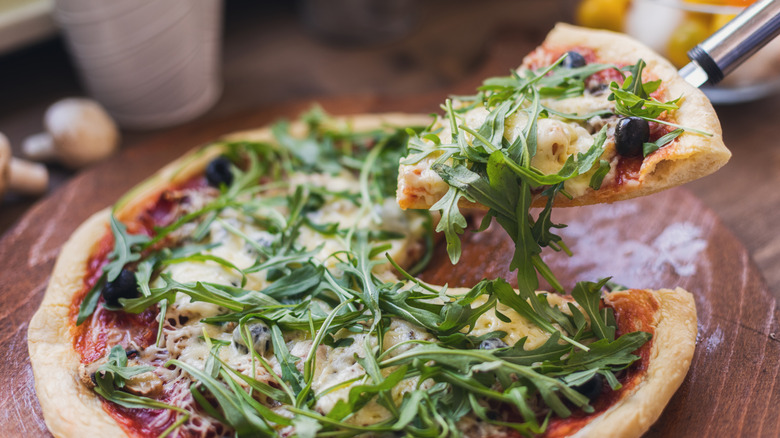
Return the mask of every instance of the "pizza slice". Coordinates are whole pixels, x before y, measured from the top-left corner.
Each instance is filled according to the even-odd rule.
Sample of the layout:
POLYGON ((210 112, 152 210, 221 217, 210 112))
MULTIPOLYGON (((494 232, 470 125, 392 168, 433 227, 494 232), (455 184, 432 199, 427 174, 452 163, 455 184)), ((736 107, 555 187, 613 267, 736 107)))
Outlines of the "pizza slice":
POLYGON ((491 200, 481 196, 473 186, 481 180, 498 187, 523 181, 532 187, 533 204, 540 207, 546 204, 545 193, 555 195, 555 206, 563 207, 616 201, 645 195, 688 182, 712 173, 728 161, 730 153, 724 146, 716 113, 702 92, 686 83, 671 64, 647 47, 623 34, 558 24, 540 47, 525 57, 521 66, 509 76, 487 79, 477 95, 455 97, 443 106, 445 112, 424 132, 410 140, 408 156, 401 160, 397 196, 401 208, 442 210, 455 201, 466 207, 490 208, 491 200), (511 181, 498 181, 491 177, 491 168, 508 167, 515 173, 511 181))
POLYGON ((687 372, 697 336, 694 297, 682 290, 604 290, 607 281, 579 283, 569 296, 534 291, 523 284, 514 289, 504 279, 487 279, 467 289, 428 285, 414 278, 433 246, 428 212, 401 211, 393 201, 398 160, 410 135, 402 129, 430 122, 425 116, 371 115, 334 119, 315 112, 300 122, 234 134, 170 164, 117 202, 113 209, 99 212, 80 226, 62 250, 40 308, 29 325, 28 340, 37 391, 47 425, 55 436, 207 437, 214 436, 535 436, 639 436, 656 420, 687 372))

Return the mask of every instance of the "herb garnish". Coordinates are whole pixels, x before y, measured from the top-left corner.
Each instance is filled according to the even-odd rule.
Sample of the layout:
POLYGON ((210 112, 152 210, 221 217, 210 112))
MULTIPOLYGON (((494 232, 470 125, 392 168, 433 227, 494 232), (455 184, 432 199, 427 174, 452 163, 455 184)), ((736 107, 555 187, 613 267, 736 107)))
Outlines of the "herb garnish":
MULTIPOLYGON (((599 372, 616 388, 619 384, 614 374, 638 359, 632 353, 650 338, 639 331, 614 339, 615 318, 599 308, 602 283, 578 283, 574 296, 577 305, 558 306, 552 297, 535 294, 537 271, 562 290, 540 256, 542 246, 568 251, 558 235, 552 233, 551 202, 535 220, 528 215, 534 188, 544 190, 550 198, 564 190, 564 181, 597 168, 603 138, 585 153, 569 160, 557 175, 542 175, 529 164, 535 142, 531 129, 518 143, 504 144, 502 119, 497 115, 487 128, 470 133, 481 145, 470 155, 479 160, 474 166, 441 162, 436 169, 451 183, 449 233, 456 236, 467 226, 457 207, 460 199, 480 202, 492 208, 489 215, 520 241, 512 265, 525 273, 518 292, 503 280, 484 280, 465 292, 424 284, 389 256, 407 237, 397 233, 383 200, 392 194, 399 158, 406 155, 406 144, 428 145, 429 135, 402 131, 355 133, 329 128, 330 118, 317 110, 306 117, 310 130, 303 140, 290 135, 285 124, 275 127, 276 143, 223 143, 235 163, 233 185, 149 238, 136 240, 117 224, 120 241, 130 242, 115 259, 135 262, 141 297, 119 300, 124 312, 137 313, 156 307, 162 316, 189 301, 219 305, 218 313, 186 324, 205 323, 202 338, 210 352, 202 366, 175 357, 163 365, 191 375, 190 395, 203 412, 240 436, 278 436, 290 426, 298 436, 346 436, 392 433, 420 436, 460 436, 459 421, 468 416, 527 435, 542 433, 552 415, 567 417, 574 408, 592 412, 588 399, 573 388, 599 372), (505 322, 514 311, 549 333, 549 338, 532 349, 528 337, 502 349, 484 350, 477 348, 484 340, 506 337, 506 332, 475 333, 476 321, 488 313, 505 322), (319 349, 335 350, 361 346, 355 359, 363 373, 326 389, 315 383, 319 349), (355 185, 346 190, 323 189, 306 182, 279 184, 289 172, 352 173, 355 185), (186 263, 210 266, 235 279, 234 284, 200 281, 178 281, 171 269, 186 263), (239 371, 223 354, 238 336, 248 348, 252 367, 239 371), (401 320, 430 340, 411 338, 386 346, 386 334, 401 320), (229 240, 237 240, 255 261, 249 267, 217 252, 229 240), (185 225, 197 230, 193 237, 166 248, 154 245, 185 225), (353 216, 337 221, 320 217, 324 207, 335 203, 352 209, 353 216), (379 405, 386 416, 367 427, 353 421, 361 411, 379 405), (252 328, 260 324, 267 326, 267 350, 255 350, 252 328), (325 414, 319 402, 347 387, 325 414), (293 353, 294 339, 311 343, 307 354, 293 353), (226 337, 218 339, 208 336, 206 324, 226 337), (307 151, 317 145, 317 160, 295 148, 307 151), (274 175, 275 182, 260 182, 260 175, 274 175), (322 243, 311 243, 308 232, 322 243), (400 278, 389 275, 391 265, 400 278)), ((131 396, 123 390, 123 380, 149 368, 127 367, 116 346, 100 394, 113 402, 131 396)), ((527 77, 522 81, 544 83, 550 93, 565 93, 564 86, 578 87, 585 71, 551 80, 527 77)), ((462 153, 468 129, 458 126, 457 110, 448 105, 459 143, 446 151, 454 159, 462 153)), ((544 112, 536 91, 530 88, 532 107, 504 105, 502 115, 523 110, 534 117, 544 112)), ((433 227, 428 213, 408 212, 399 219, 407 230, 414 219, 433 227)), ((135 401, 135 407, 168 407, 157 401, 135 401)), ((186 423, 187 411, 172 407, 181 413, 175 426, 186 423)), ((162 345, 169 329, 160 327, 157 344, 162 345)))

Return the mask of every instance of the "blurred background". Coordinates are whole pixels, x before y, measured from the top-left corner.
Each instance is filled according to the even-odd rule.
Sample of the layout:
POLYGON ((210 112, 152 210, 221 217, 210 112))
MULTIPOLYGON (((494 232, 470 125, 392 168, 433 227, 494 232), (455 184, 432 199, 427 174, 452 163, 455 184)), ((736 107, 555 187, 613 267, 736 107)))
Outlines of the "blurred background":
MULTIPOLYGON (((232 0, 224 2, 221 23, 221 54, 215 58, 220 92, 216 101, 193 118, 200 121, 215 120, 281 102, 349 95, 413 95, 437 90, 444 96, 454 85, 479 71, 488 60, 491 45, 503 33, 514 33, 519 42, 510 63, 500 68, 500 75, 517 65, 528 50, 540 42, 557 20, 571 21, 576 1, 530 0, 500 0, 478 1, 462 0, 384 1, 362 0, 258 0, 250 1, 232 0)), ((99 54, 71 56, 73 43, 63 37, 61 18, 55 16, 68 1, 62 0, 56 4, 50 0, 0 0, 0 30, 3 15, 15 9, 31 8, 13 29, 0 33, 0 131, 6 135, 16 156, 22 156, 22 146, 27 137, 43 130, 44 114, 49 106, 60 99, 73 96, 94 96, 77 61, 103 56, 99 54)), ((35 201, 34 197, 6 193, 0 208, 0 232, 9 228, 35 201)), ((165 127, 131 127, 122 129, 121 148, 130 148, 160 133, 165 127)), ((56 187, 74 175, 77 171, 55 163, 48 165, 51 175, 50 186, 56 187)), ((87 49, 102 49, 97 44, 100 40, 114 37, 109 29, 101 29, 92 40, 82 44, 87 49)), ((167 1, 184 7, 189 1, 167 1)), ((153 60, 165 62, 172 53, 153 60)), ((143 24, 137 24, 140 29, 130 30, 143 34, 143 24)), ((96 22, 96 18, 88 17, 81 22, 96 22)), ((74 1, 79 6, 90 2, 74 1)))
MULTIPOLYGON (((679 66, 688 61, 684 53, 739 13, 751 0, 233 0, 121 0, 0 0, 0 133, 5 134, 14 156, 35 155, 46 141, 33 135, 46 131, 57 141, 53 125, 70 123, 70 117, 92 111, 91 120, 102 120, 111 146, 92 157, 65 157, 72 152, 60 152, 60 161, 46 164, 50 179, 43 189, 50 196, 85 168, 119 148, 132 149, 177 126, 209 124, 290 101, 311 101, 348 96, 390 96, 402 103, 405 96, 432 95, 430 102, 440 102, 447 94, 470 93, 486 76, 506 74, 559 21, 627 32, 652 46, 679 66), (95 98, 110 114, 69 101, 72 107, 56 117, 46 112, 55 102, 71 97, 95 98)), ((688 185, 732 227, 748 247, 760 247, 759 264, 780 261, 780 244, 766 248, 768 224, 780 219, 776 207, 780 197, 772 187, 780 181, 780 165, 773 125, 780 122, 780 102, 775 92, 780 86, 780 42, 776 41, 728 80, 715 100, 726 105, 717 106, 734 159, 717 177, 688 185), (741 227, 747 213, 754 217, 750 227, 741 227)), ((0 168, 0 234, 4 233, 35 204, 37 197, 4 192, 0 168)), ((438 111, 435 103, 425 110, 438 111)))

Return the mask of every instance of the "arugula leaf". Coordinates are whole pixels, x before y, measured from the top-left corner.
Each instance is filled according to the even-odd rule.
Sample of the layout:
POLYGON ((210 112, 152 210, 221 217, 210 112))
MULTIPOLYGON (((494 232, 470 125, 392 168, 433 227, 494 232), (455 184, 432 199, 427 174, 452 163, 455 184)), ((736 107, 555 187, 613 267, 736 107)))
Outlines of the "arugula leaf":
MULTIPOLYGON (((535 294, 531 297, 516 294, 509 284, 503 279, 492 280, 489 287, 498 298, 499 302, 510 307, 523 317, 532 322, 540 328, 552 334, 560 333, 542 314, 538 313, 526 299, 530 298, 532 302, 535 301, 535 294)), ((587 351, 587 347, 561 333, 561 338, 572 345, 587 351)))
POLYGON ((596 335, 600 339, 606 339, 610 342, 614 340, 615 328, 613 325, 609 325, 606 319, 606 309, 600 309, 601 297, 601 290, 610 278, 606 278, 597 283, 587 282, 578 282, 575 286, 571 293, 576 302, 585 310, 590 319, 591 327, 596 335))
POLYGON ((155 367, 147 366, 127 366, 127 357, 124 348, 119 345, 115 345, 111 348, 106 362, 97 368, 95 375, 96 384, 94 391, 107 400, 129 409, 168 409, 176 411, 182 415, 160 435, 166 436, 186 421, 189 417, 189 412, 179 407, 174 406, 149 398, 117 390, 125 387, 126 381, 138 375, 153 371, 155 367))
POLYGON ((271 325, 271 338, 274 349, 274 353, 281 368, 282 372, 281 378, 288 384, 289 384, 294 394, 299 394, 306 384, 303 374, 299 371, 295 365, 301 358, 292 355, 288 350, 281 331, 278 325, 271 325))
POLYGON ((349 395, 347 400, 339 399, 327 415, 327 417, 340 421, 344 420, 347 416, 356 412, 362 408, 373 398, 378 394, 392 389, 406 376, 408 367, 402 366, 391 373, 378 384, 367 384, 355 385, 350 388, 349 395))
POLYGON ((117 220, 112 213, 110 220, 110 225, 114 240, 114 247, 107 257, 109 261, 102 269, 107 273, 106 282, 112 282, 117 278, 126 264, 140 259, 141 255, 140 250, 142 246, 151 240, 148 236, 141 234, 129 234, 125 225, 117 220))
POLYGON ((562 345, 558 343, 561 337, 560 332, 554 332, 544 344, 532 350, 526 350, 524 346, 527 340, 527 336, 522 338, 512 346, 508 348, 495 351, 495 356, 512 363, 519 365, 525 365, 529 366, 538 363, 546 361, 557 361, 565 354, 573 350, 570 345, 562 345))
POLYGON ((103 272, 92 288, 88 292, 80 305, 76 323, 77 326, 82 324, 95 310, 103 288, 106 281, 107 274, 103 272))
POLYGON ((577 369, 588 369, 612 367, 618 367, 618 369, 626 367, 638 359, 638 356, 631 354, 636 350, 652 338, 652 334, 644 332, 638 331, 625 334, 614 340, 603 338, 589 345, 590 351, 577 351, 571 354, 565 362, 564 369, 568 370, 577 369))
POLYGON ((595 190, 599 190, 602 184, 604 177, 609 173, 610 169, 610 165, 608 161, 603 159, 599 161, 599 166, 592 176, 588 186, 595 190))
POLYGON ((271 437, 276 435, 274 431, 242 395, 246 394, 230 378, 226 379, 227 385, 217 380, 213 377, 197 368, 178 360, 169 360, 165 365, 166 367, 173 366, 179 367, 194 377, 197 381, 196 385, 202 385, 214 398, 228 425, 233 428, 238 436, 248 436, 271 437))
POLYGON ((460 258, 461 252, 460 237, 467 225, 466 219, 459 210, 459 200, 465 197, 463 193, 460 189, 454 187, 450 187, 445 195, 430 208, 433 211, 440 210, 442 216, 436 228, 437 232, 444 232, 447 240, 447 250, 450 260, 453 264, 457 264, 460 258))
POLYGON ((662 147, 663 147, 670 143, 685 131, 681 128, 679 128, 661 137, 654 142, 647 142, 643 143, 643 156, 647 157, 646 156, 662 147))

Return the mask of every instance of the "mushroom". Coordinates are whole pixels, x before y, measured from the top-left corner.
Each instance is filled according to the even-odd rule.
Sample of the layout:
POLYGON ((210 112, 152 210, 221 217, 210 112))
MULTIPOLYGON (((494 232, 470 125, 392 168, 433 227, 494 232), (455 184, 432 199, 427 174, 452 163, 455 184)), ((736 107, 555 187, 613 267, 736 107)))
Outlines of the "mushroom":
POLYGON ((27 161, 13 157, 12 156, 10 144, 6 136, 0 133, 0 199, 7 188, 8 190, 25 195, 39 195, 47 192, 49 176, 46 167, 40 164, 27 161))
POLYGON ((82 98, 66 98, 55 103, 47 109, 44 118, 44 125, 47 132, 33 135, 25 140, 22 147, 24 155, 36 161, 58 160, 67 167, 78 168, 100 161, 116 151, 119 141, 119 133, 115 122, 97 102, 82 98))

